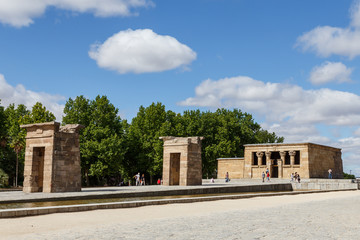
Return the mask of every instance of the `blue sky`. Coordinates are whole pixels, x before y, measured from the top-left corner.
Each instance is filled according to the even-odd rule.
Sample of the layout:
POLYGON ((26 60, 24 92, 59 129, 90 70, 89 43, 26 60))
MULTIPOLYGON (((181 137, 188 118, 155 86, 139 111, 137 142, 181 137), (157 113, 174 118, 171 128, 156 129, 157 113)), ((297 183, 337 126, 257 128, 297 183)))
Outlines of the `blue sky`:
POLYGON ((147 106, 154 102, 161 102, 170 110, 180 113, 188 109, 214 110, 219 107, 236 108, 251 113, 264 128, 285 137, 285 142, 312 142, 342 148, 344 170, 360 176, 360 80, 359 76, 360 42, 360 2, 351 0, 319 0, 315 1, 275 0, 271 1, 259 0, 174 0, 170 1, 142 0, 28 0, 0 0, 0 103, 6 107, 9 103, 24 104, 30 108, 37 101, 41 102, 61 120, 62 110, 67 99, 82 95, 92 99, 99 95, 106 95, 119 110, 121 117, 130 121, 135 116, 140 105, 147 106))

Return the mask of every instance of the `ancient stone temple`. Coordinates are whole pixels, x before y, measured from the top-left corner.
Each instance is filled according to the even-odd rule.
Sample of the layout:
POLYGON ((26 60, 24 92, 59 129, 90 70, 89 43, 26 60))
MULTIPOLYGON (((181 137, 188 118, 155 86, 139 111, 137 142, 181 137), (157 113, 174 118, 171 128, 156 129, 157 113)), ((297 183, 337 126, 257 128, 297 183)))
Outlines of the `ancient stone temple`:
POLYGON ((343 178, 343 168, 341 156, 341 149, 312 143, 284 144, 279 144, 274 143, 270 144, 251 144, 245 145, 244 158, 218 158, 218 178, 224 178, 226 172, 229 172, 230 178, 261 178, 261 174, 268 169, 272 178, 290 178, 291 173, 297 172, 303 178, 327 178, 329 169, 332 169, 333 178, 343 178))
POLYGON ((23 125, 20 127, 27 130, 25 155, 24 182, 23 191, 28 193, 33 192, 66 192, 81 191, 81 175, 80 156, 79 137, 78 130, 84 126, 77 124, 71 124, 62 126, 57 122, 42 123, 23 125))
POLYGON ((202 171, 201 148, 201 140, 203 140, 203 137, 173 137, 169 136, 167 137, 159 137, 164 141, 163 160, 163 185, 179 185, 183 186, 194 185, 202 185, 202 171))

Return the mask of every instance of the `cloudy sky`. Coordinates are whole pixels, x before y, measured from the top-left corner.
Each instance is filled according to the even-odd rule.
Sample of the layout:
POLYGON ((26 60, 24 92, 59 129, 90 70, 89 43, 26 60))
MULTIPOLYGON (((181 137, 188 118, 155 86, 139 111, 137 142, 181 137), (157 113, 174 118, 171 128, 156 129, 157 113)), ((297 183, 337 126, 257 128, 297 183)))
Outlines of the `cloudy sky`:
POLYGON ((30 108, 39 100, 61 120, 63 106, 68 98, 83 95, 91 100, 97 95, 106 95, 120 111, 121 117, 130 121, 135 116, 140 105, 147 106, 154 102, 162 102, 168 109, 180 113, 188 109, 214 110, 220 107, 237 108, 250 113, 266 129, 285 137, 285 142, 310 142, 342 148, 345 171, 360 175, 360 1, 348 0, 275 0, 271 1, 259 0, 174 0, 168 1, 146 0, 0 0, 0 94, 1 104, 6 107, 9 103, 24 104, 30 108))

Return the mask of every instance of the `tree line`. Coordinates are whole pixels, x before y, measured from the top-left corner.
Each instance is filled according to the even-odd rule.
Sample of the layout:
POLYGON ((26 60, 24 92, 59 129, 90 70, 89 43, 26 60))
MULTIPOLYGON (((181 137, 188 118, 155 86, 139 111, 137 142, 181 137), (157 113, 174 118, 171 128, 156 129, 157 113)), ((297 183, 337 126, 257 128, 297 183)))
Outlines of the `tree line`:
MULTIPOLYGON (((261 143, 279 143, 284 141, 283 137, 279 137, 275 134, 261 128, 259 124, 255 122, 251 114, 243 112, 238 109, 219 109, 214 112, 209 111, 191 110, 185 111, 181 114, 166 109, 162 103, 153 103, 147 107, 140 106, 137 114, 130 123, 120 118, 118 109, 109 100, 106 96, 98 96, 92 100, 80 95, 74 99, 69 98, 65 105, 62 124, 81 124, 86 127, 80 130, 80 144, 81 164, 83 185, 91 186, 100 185, 114 185, 131 180, 134 174, 138 172, 144 173, 149 183, 154 183, 155 179, 161 178, 162 172, 163 142, 158 137, 165 136, 201 136, 205 137, 202 143, 202 166, 204 178, 216 177, 216 159, 222 157, 244 156, 244 144, 261 143)), ((0 180, 7 177, 11 185, 22 184, 23 178, 25 139, 26 133, 24 129, 20 129, 20 124, 25 124, 47 122, 56 120, 54 114, 50 112, 40 103, 36 103, 30 111, 23 105, 16 106, 12 104, 5 108, 0 106, 0 180)))

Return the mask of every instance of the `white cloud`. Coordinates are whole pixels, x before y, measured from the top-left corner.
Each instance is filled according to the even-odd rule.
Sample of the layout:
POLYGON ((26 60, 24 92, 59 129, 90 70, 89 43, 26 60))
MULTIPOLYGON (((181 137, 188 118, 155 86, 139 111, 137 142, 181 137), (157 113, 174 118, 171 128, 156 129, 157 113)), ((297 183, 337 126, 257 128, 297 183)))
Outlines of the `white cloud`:
POLYGON ((327 89, 311 90, 305 90, 300 87, 295 85, 265 82, 259 81, 248 77, 240 76, 238 77, 226 78, 215 81, 209 79, 202 82, 195 90, 196 96, 188 98, 178 104, 185 106, 218 107, 236 107, 255 114, 265 116, 268 121, 287 121, 293 124, 313 124, 320 123, 339 126, 351 126, 360 124, 360 96, 352 93, 327 89))
POLYGON ((360 166, 359 168, 360 162, 360 138, 358 137, 349 137, 347 138, 339 139, 338 141, 339 145, 338 147, 342 149, 342 154, 344 169, 345 172, 350 173, 350 169, 352 172, 352 174, 354 174, 359 177, 360 177, 360 166))
POLYGON ((351 26, 352 26, 356 28, 360 28, 360 1, 354 1, 354 2, 350 10, 351 14, 351 26))
POLYGON ((358 137, 360 137, 360 128, 359 128, 355 130, 353 134, 358 137))
POLYGON ((181 66, 186 66, 196 59, 196 53, 187 46, 179 42, 171 36, 159 35, 148 29, 133 30, 129 29, 115 34, 109 38, 102 44, 96 44, 92 45, 88 55, 96 61, 99 67, 117 71, 122 74, 131 72, 135 73, 158 72, 177 68, 181 66))
POLYGON ((0 0, 0 22, 13 26, 18 27, 28 26, 33 23, 33 19, 43 15, 48 7, 52 7, 82 13, 88 12, 92 13, 96 16, 102 17, 117 16, 128 16, 137 14, 133 12, 133 8, 152 6, 153 2, 149 0, 30 0, 0 0))
POLYGON ((24 104, 30 111, 33 105, 37 102, 41 102, 45 107, 55 115, 57 121, 61 121, 64 107, 63 105, 58 102, 64 101, 65 97, 58 95, 52 95, 45 93, 28 90, 22 85, 18 85, 14 87, 8 84, 2 74, 0 74, 0 95, 1 105, 6 107, 10 104, 14 103, 16 105, 20 104, 24 104))
POLYGON ((348 68, 342 63, 340 62, 326 62, 321 65, 322 66, 317 66, 313 68, 312 72, 310 74, 310 80, 312 83, 317 85, 332 82, 336 82, 340 83, 345 82, 351 82, 351 80, 350 76, 353 70, 354 69, 348 68))
POLYGON ((327 57, 334 54, 337 55, 346 56, 351 59, 359 55, 360 55, 360 5, 359 1, 355 1, 351 10, 351 19, 350 26, 346 28, 333 27, 329 26, 320 26, 304 34, 297 39, 297 46, 302 47, 303 50, 307 51, 307 50, 315 52, 320 56, 327 57))
POLYGON ((11 25, 17 27, 27 26, 33 23, 33 18, 41 16, 44 12, 47 6, 46 1, 40 0, 26 1, 28 0, 10 0, 12 1, 0 0, 0 22, 11 25))

